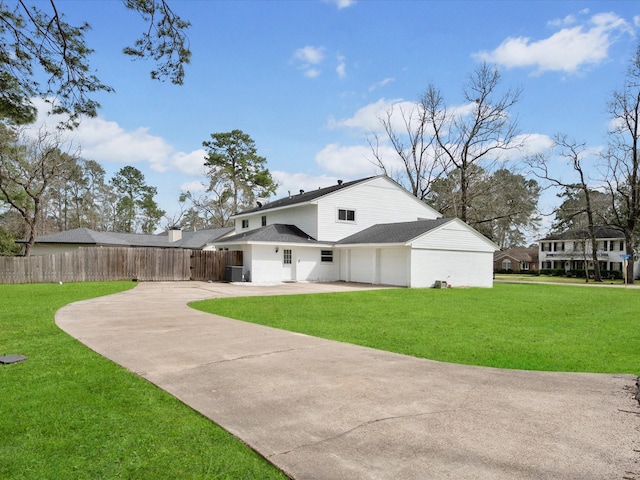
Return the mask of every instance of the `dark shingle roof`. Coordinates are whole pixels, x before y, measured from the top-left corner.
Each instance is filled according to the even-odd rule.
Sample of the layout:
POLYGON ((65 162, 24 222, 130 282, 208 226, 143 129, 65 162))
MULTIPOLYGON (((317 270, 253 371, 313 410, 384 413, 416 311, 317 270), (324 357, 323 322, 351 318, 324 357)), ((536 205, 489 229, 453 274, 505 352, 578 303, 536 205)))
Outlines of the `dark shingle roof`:
POLYGON ((452 221, 452 218, 441 218, 437 219, 387 224, 378 224, 356 233, 337 242, 336 245, 351 244, 368 244, 391 243, 406 243, 415 238, 427 232, 452 221))
POLYGON ((206 245, 233 231, 235 227, 225 227, 223 228, 210 229, 195 231, 183 231, 181 241, 175 242, 180 244, 181 248, 196 249, 201 249, 206 245))
POLYGON ((170 243, 166 235, 141 234, 110 232, 99 232, 86 228, 80 228, 36 237, 36 244, 69 244, 115 246, 153 247, 158 248, 178 248, 199 249, 233 230, 233 227, 220 228, 195 231, 183 231, 181 240, 170 243))
POLYGON ((311 237, 294 225, 277 224, 273 224, 221 239, 218 243, 231 243, 241 241, 282 242, 283 243, 306 243, 311 244, 318 243, 315 239, 311 237))
MULTIPOLYGON (((590 235, 587 229, 582 229, 580 230, 568 230, 558 234, 550 235, 540 240, 542 241, 563 240, 572 240, 589 238, 590 235)), ((596 238, 623 238, 624 236, 622 231, 613 227, 607 226, 594 226, 596 238)))
POLYGON ((375 177, 368 177, 366 178, 342 183, 299 194, 293 195, 270 202, 262 206, 240 212, 238 215, 242 215, 249 214, 272 209, 284 207, 311 201, 334 192, 341 189, 349 187, 368 180, 375 177))

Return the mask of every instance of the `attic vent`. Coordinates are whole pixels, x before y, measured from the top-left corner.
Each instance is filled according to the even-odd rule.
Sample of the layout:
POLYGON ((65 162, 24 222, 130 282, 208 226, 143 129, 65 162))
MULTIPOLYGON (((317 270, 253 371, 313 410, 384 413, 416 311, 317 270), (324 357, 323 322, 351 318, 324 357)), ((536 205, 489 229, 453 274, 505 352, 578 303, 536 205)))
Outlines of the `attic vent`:
POLYGON ((337 184, 340 185, 342 185, 343 184, 343 180, 339 179, 338 181, 337 179, 337 184))

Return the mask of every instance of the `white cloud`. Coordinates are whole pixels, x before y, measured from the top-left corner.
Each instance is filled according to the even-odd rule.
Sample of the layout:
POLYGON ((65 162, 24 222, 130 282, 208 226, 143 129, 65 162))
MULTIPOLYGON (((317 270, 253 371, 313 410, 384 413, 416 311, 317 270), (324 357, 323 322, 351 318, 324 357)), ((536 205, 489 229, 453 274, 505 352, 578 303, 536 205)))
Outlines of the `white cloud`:
POLYGON ((296 50, 294 54, 293 59, 299 64, 298 68, 303 71, 305 76, 309 78, 315 78, 321 74, 321 70, 315 67, 323 62, 325 58, 324 47, 318 47, 306 46, 296 50))
MULTIPOLYGON (((114 121, 109 121, 99 116, 94 118, 83 118, 79 126, 74 131, 66 131, 62 133, 64 140, 75 148, 79 148, 81 157, 104 163, 112 163, 129 165, 147 163, 150 169, 157 172, 175 171, 191 175, 202 175, 205 152, 201 149, 190 152, 178 151, 160 136, 152 135, 147 127, 140 127, 131 131, 127 131, 114 121)), ((39 110, 38 120, 32 128, 39 128, 43 126, 48 129, 53 130, 63 117, 46 114, 47 106, 42 100, 37 99, 33 101, 39 110)))
POLYGON ((364 145, 346 146, 341 146, 337 144, 330 144, 325 147, 316 155, 315 160, 317 164, 330 173, 341 177, 359 177, 373 175, 377 174, 377 167, 372 161, 373 156, 369 146, 364 145))
POLYGON ((395 81, 395 78, 389 77, 388 77, 380 81, 375 83, 369 87, 368 91, 371 92, 377 89, 385 86, 395 81))
MULTIPOLYGON (((357 110, 351 118, 337 120, 333 118, 329 119, 329 128, 346 128, 357 129, 366 132, 378 132, 383 130, 380 122, 380 118, 386 118, 388 112, 393 109, 395 113, 399 113, 400 109, 409 112, 415 107, 415 103, 405 101, 401 99, 386 99, 382 98, 375 102, 364 106, 357 110)), ((402 117, 398 114, 393 116, 394 120, 397 116, 399 122, 402 117)))
MULTIPOLYGON (((587 65, 595 65, 607 60, 609 47, 616 41, 619 36, 625 33, 633 35, 633 30, 626 20, 612 13, 600 13, 592 16, 586 23, 569 28, 563 28, 547 38, 533 41, 528 37, 507 38, 502 44, 492 51, 483 51, 473 54, 477 59, 502 65, 508 68, 525 67, 535 67, 537 74, 547 71, 558 71, 574 73, 587 65)), ((572 22, 577 21, 576 17, 569 16, 554 23, 558 26, 572 22)))
POLYGON ((561 19, 554 19, 548 22, 548 25, 554 27, 559 27, 572 25, 576 23, 577 19, 575 15, 570 14, 565 17, 561 19))
POLYGON ((196 180, 195 181, 187 182, 181 184, 179 188, 182 192, 200 193, 206 191, 207 187, 202 181, 196 180))
POLYGON ((202 148, 188 153, 182 152, 177 152, 172 155, 170 161, 171 164, 176 170, 189 175, 196 175, 198 176, 205 175, 206 169, 204 165, 206 153, 202 148))
POLYGON ((356 1, 357 0, 324 0, 325 3, 328 3, 335 4, 339 10, 350 7, 350 6, 355 5, 356 1))
POLYGON ((305 64, 317 65, 323 61, 325 57, 324 51, 324 47, 318 47, 306 46, 299 49, 294 53, 294 58, 299 61, 303 62, 305 64))
POLYGON ((304 74, 304 75, 309 78, 314 78, 318 77, 321 73, 321 71, 317 69, 311 68, 305 69, 304 74))
POLYGON ((336 72, 339 78, 343 79, 346 75, 346 61, 345 57, 341 56, 338 56, 338 65, 336 69, 336 72))

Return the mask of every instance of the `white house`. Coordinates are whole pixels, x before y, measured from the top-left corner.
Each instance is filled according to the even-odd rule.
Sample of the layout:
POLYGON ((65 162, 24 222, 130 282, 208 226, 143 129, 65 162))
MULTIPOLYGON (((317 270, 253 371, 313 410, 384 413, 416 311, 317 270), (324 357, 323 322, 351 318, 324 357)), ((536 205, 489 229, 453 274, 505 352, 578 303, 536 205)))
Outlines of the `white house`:
MULTIPOLYGON (((590 236, 587 230, 569 230, 558 234, 550 235, 538 241, 540 269, 585 270, 585 263, 588 269, 593 269, 592 250, 590 236)), ((595 228, 596 239, 597 257, 601 272, 623 271, 625 261, 631 262, 638 259, 633 257, 628 258, 626 250, 624 234, 620 230, 604 226, 599 226, 595 228)), ((634 261, 634 278, 640 278, 640 262, 634 261)))
POLYGON ((444 283, 454 286, 492 287, 493 255, 498 246, 458 219, 442 217, 437 211, 420 201, 387 176, 382 175, 349 182, 341 182, 329 187, 289 196, 235 215, 235 234, 215 242, 215 249, 243 250, 244 278, 256 282, 298 281, 348 281, 414 287, 430 287, 444 283))

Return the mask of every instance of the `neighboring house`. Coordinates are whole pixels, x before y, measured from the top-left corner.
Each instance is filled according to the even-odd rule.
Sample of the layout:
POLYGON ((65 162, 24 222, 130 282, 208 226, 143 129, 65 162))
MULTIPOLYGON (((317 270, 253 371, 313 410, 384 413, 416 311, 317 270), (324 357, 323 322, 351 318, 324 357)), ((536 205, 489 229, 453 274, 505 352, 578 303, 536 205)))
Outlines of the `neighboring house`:
POLYGON ((539 269, 539 258, 538 247, 532 247, 528 248, 511 248, 499 251, 494 253, 494 271, 510 271, 518 273, 523 272, 527 273, 532 272, 537 272, 539 269))
MULTIPOLYGON (((539 253, 540 269, 584 270, 586 265, 588 269, 593 269, 591 240, 587 230, 570 230, 559 234, 551 235, 539 241, 539 253)), ((619 229, 601 226, 596 228, 597 256, 599 265, 602 272, 613 271, 622 271, 624 259, 626 252, 624 235, 619 229)), ((635 262, 634 273, 634 279, 640 275, 640 262, 635 262)))
POLYGON ((450 285, 492 287, 493 252, 499 247, 460 220, 452 218, 445 219, 435 210, 416 198, 387 176, 382 175, 349 182, 338 181, 336 185, 283 198, 235 215, 235 234, 215 242, 216 249, 243 250, 244 278, 254 282, 304 281, 346 281, 414 287, 431 287, 445 282, 450 285))
MULTIPOLYGON (((177 229, 169 230, 166 235, 137 234, 109 232, 99 232, 86 228, 79 228, 37 237, 31 251, 31 255, 40 255, 60 253, 70 251, 82 247, 137 247, 203 249, 213 249, 212 243, 233 232, 233 226, 224 228, 195 231, 184 231, 177 229)), ((24 239, 18 243, 25 243, 24 239)))

